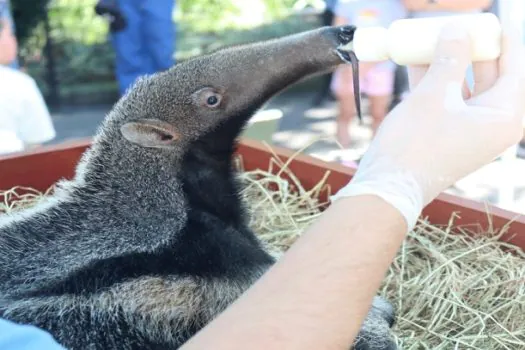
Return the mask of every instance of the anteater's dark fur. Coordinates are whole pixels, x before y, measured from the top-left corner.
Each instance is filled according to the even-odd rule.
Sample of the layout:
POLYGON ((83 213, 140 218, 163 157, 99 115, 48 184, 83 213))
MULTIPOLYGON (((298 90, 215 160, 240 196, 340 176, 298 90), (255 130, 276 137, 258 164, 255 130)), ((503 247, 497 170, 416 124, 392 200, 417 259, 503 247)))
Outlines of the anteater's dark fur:
MULTIPOLYGON (((348 26, 339 28, 323 28, 271 41, 226 49, 179 64, 168 71, 141 80, 117 103, 104 122, 91 149, 84 155, 73 180, 62 182, 57 193, 36 207, 0 220, 0 316, 21 323, 33 324, 48 331, 68 349, 176 349, 242 293, 274 262, 264 250, 248 226, 231 160, 236 138, 252 114, 275 94, 304 77, 334 68, 347 56, 336 49, 351 40, 355 27, 348 26), (220 102, 213 107, 214 97, 220 102)), ((359 349, 395 349, 388 332, 394 317, 391 304, 377 297, 360 335, 359 349)))

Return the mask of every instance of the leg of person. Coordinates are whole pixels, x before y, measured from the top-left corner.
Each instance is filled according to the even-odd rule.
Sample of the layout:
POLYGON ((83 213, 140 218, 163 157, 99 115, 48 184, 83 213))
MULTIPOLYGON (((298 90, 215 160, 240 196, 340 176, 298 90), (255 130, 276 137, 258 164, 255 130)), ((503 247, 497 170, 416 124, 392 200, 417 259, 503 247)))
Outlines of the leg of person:
POLYGON ((367 83, 363 92, 366 92, 369 98, 370 104, 370 112, 372 119, 372 127, 373 135, 375 135, 379 126, 388 112, 393 92, 395 72, 395 65, 391 62, 385 62, 374 65, 367 74, 367 83))
POLYGON ((148 59, 150 63, 150 74, 161 71, 167 70, 175 64, 174 56, 175 52, 175 43, 176 25, 173 19, 173 12, 175 4, 175 0, 156 0, 154 1, 147 1, 143 2, 144 19, 143 24, 143 38, 148 55, 148 59))
POLYGON ((384 119, 384 118, 388 112, 388 108, 390 104, 391 99, 391 95, 381 95, 377 96, 369 96, 370 104, 370 112, 372 119, 372 128, 373 136, 375 136, 378 128, 384 119))
MULTIPOLYGON (((352 67, 349 65, 340 65, 334 73, 331 83, 331 88, 337 100, 338 104, 339 112, 336 119, 336 133, 338 142, 345 148, 349 147, 351 142, 349 127, 357 111, 354 100, 353 79, 352 67)), ((361 69, 363 67, 360 67, 360 75, 364 74, 361 69)))
POLYGON ((144 60, 144 50, 142 46, 141 34, 142 28, 140 8, 143 2, 139 0, 119 0, 118 3, 120 10, 125 18, 126 22, 126 27, 122 30, 111 34, 111 39, 116 55, 116 75, 119 85, 120 94, 123 95, 126 91, 135 81, 138 77, 146 74, 144 60))
POLYGON ((467 67, 466 75, 465 79, 468 87, 471 91, 473 91, 474 85, 474 76, 473 69, 472 65, 469 65, 468 69, 467 67))
POLYGON ((392 98, 388 110, 389 111, 393 110, 403 99, 406 95, 409 90, 408 75, 406 66, 400 65, 396 65, 394 78, 392 98))

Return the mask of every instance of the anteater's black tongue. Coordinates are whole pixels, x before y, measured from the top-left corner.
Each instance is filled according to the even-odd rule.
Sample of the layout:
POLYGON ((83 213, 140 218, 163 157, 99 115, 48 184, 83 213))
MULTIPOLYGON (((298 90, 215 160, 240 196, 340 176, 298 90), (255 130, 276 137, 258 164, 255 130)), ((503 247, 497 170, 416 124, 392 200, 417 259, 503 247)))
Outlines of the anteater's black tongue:
POLYGON ((352 67, 353 77, 353 86, 355 102, 357 112, 360 124, 363 124, 361 109, 361 98, 359 80, 359 62, 357 56, 351 49, 348 53, 352 67))

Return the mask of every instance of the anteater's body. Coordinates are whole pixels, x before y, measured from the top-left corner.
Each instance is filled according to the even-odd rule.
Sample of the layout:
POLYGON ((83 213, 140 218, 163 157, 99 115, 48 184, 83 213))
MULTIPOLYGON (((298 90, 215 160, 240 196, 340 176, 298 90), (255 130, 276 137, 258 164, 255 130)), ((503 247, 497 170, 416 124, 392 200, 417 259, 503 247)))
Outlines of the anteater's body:
MULTIPOLYGON (((261 105, 281 90, 308 75, 330 69, 343 62, 344 54, 337 51, 337 47, 351 40, 354 27, 324 28, 267 42, 227 49, 182 63, 165 72, 141 80, 116 105, 104 122, 91 147, 80 162, 74 180, 63 182, 54 196, 32 209, 0 219, 0 317, 40 327, 48 331, 68 349, 175 349, 232 302, 274 262, 249 228, 232 164, 235 140, 248 120, 261 105)), ((389 303, 377 298, 368 319, 363 325, 361 349, 394 349, 388 332, 394 316, 389 303)))

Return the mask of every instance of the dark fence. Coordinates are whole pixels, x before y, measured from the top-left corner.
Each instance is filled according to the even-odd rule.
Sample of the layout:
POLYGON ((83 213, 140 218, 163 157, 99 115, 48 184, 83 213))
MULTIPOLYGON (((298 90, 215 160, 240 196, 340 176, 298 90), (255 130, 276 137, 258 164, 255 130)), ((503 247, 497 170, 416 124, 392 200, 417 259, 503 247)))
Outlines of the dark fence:
MULTIPOLYGON (((50 107, 75 104, 111 103, 119 97, 114 72, 114 53, 108 35, 108 24, 105 19, 95 14, 94 9, 97 0, 39 0, 31 1, 34 20, 29 24, 30 30, 25 27, 26 22, 16 25, 23 37, 20 47, 20 60, 23 67, 36 80, 50 107)), ((259 40, 263 40, 319 26, 319 13, 313 12, 291 14, 251 28, 202 28, 202 21, 197 25, 195 14, 185 13, 178 8, 174 22, 177 32, 175 58, 179 61, 225 46, 259 40)), ((15 20, 28 21, 28 17, 22 16, 28 8, 22 8, 15 0, 13 8, 15 20)))

